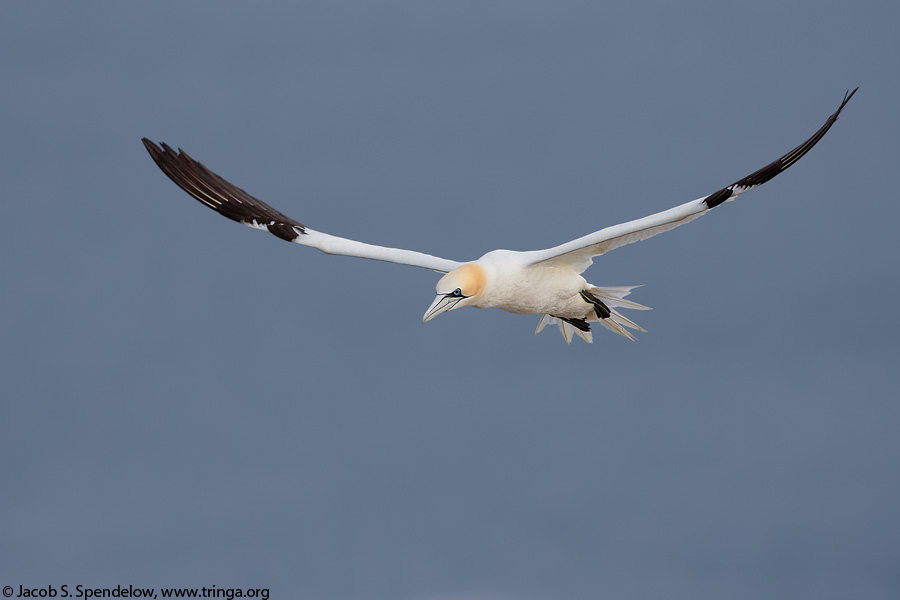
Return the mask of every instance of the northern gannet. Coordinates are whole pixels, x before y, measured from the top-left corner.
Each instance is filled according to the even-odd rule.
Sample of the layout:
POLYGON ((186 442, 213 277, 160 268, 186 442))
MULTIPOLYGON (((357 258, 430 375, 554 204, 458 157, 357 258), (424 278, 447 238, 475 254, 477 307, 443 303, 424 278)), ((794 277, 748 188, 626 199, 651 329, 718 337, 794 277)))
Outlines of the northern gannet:
POLYGON ((316 231, 284 215, 211 171, 180 149, 176 152, 164 143, 160 147, 146 138, 141 139, 151 156, 165 174, 190 195, 227 218, 260 230, 265 230, 286 241, 316 248, 326 253, 365 258, 425 268, 445 274, 436 285, 436 297, 423 317, 423 323, 442 313, 464 306, 499 308, 513 313, 542 315, 535 334, 549 324, 556 324, 568 344, 575 334, 592 343, 590 323, 597 322, 614 332, 634 340, 628 329, 645 331, 615 310, 621 308, 644 310, 649 308, 625 299, 634 287, 599 287, 588 283, 581 275, 592 263, 592 258, 621 246, 646 239, 694 220, 714 208, 764 184, 799 160, 825 135, 858 88, 846 93, 840 106, 817 132, 799 146, 762 168, 730 185, 698 199, 646 217, 606 228, 549 249, 533 251, 492 250, 473 262, 459 262, 409 250, 372 245, 316 231))

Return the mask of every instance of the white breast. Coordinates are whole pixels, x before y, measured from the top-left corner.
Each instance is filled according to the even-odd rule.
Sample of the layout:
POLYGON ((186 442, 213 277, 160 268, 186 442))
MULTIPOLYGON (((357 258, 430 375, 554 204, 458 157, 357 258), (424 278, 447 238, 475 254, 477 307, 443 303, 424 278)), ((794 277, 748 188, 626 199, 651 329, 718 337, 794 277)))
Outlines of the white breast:
POLYGON ((495 307, 514 313, 529 314, 552 314, 560 316, 582 317, 586 311, 586 304, 579 294, 587 286, 584 278, 568 268, 544 266, 527 266, 521 253, 505 251, 494 251, 479 259, 478 263, 484 267, 488 275, 487 287, 472 305, 481 308, 495 307))

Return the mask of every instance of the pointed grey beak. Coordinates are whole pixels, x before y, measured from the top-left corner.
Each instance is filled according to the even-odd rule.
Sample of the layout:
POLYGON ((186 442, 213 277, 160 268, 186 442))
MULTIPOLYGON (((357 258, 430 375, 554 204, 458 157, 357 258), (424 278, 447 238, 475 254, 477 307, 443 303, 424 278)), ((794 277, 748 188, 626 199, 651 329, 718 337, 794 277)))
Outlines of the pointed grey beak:
POLYGON ((464 298, 461 296, 455 296, 439 294, 430 306, 423 317, 423 323, 427 322, 442 313, 452 309, 456 306, 459 301, 464 298))

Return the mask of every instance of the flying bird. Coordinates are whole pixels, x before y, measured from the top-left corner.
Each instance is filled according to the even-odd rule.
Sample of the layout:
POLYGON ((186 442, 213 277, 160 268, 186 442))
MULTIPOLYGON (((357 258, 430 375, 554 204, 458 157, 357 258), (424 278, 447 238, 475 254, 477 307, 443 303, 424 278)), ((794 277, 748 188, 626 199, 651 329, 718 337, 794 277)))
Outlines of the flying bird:
POLYGON ((631 340, 636 339, 630 330, 645 331, 616 309, 649 309, 625 298, 634 287, 599 287, 587 282, 581 275, 592 263, 593 258, 621 246, 646 239, 692 221, 714 208, 766 183, 798 161, 825 135, 858 88, 848 92, 838 108, 818 131, 800 145, 771 163, 730 185, 703 197, 646 217, 605 228, 549 249, 529 251, 492 250, 473 262, 459 262, 409 250, 367 244, 317 231, 290 218, 222 178, 180 149, 176 152, 164 143, 160 146, 143 137, 144 145, 160 169, 187 193, 225 217, 254 228, 266 231, 286 241, 316 248, 326 253, 371 259, 425 268, 445 274, 436 284, 436 297, 425 313, 423 323, 442 313, 461 307, 498 308, 514 313, 542 315, 535 334, 549 324, 556 324, 568 344, 576 335, 592 343, 591 323, 595 322, 631 340))

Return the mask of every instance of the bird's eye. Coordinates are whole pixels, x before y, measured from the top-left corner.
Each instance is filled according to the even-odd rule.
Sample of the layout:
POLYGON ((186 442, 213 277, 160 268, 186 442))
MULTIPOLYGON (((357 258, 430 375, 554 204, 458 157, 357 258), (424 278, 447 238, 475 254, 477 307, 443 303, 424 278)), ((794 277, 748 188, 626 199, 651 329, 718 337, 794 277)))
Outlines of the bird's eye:
POLYGON ((458 297, 462 295, 461 290, 462 289, 458 288, 452 293, 453 296, 458 297))

